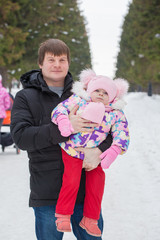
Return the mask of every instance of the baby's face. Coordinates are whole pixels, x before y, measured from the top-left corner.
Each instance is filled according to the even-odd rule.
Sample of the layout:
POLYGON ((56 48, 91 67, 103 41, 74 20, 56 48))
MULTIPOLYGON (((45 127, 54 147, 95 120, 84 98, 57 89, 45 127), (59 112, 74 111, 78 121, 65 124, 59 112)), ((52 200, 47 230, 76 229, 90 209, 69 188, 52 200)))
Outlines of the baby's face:
POLYGON ((102 89, 98 89, 96 90, 91 93, 91 100, 94 102, 101 102, 105 105, 107 105, 109 101, 109 99, 108 95, 106 91, 102 89))

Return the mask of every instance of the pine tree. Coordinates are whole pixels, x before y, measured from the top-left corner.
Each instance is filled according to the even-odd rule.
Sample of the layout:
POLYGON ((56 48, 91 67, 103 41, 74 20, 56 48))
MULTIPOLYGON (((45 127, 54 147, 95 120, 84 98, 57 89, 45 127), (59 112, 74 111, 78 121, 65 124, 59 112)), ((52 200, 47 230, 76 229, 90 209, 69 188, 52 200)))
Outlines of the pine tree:
POLYGON ((25 51, 20 59, 16 61, 9 66, 11 71, 15 70, 14 76, 18 77, 23 73, 32 69, 38 68, 37 61, 37 51, 40 43, 50 38, 58 38, 64 41, 69 47, 71 51, 71 64, 70 69, 75 79, 83 68, 91 67, 91 59, 88 38, 85 26, 85 20, 80 11, 77 0, 40 0, 42 1, 34 0, 17 0, 16 2, 20 7, 19 11, 17 11, 15 17, 16 21, 16 27, 23 30, 22 31, 28 34, 25 43, 25 51), (18 71, 20 68, 20 72, 18 71))
MULTIPOLYGON (((157 91, 157 87, 160 82, 160 31, 160 2, 156 0, 133 0, 129 7, 129 11, 124 21, 120 44, 120 51, 117 58, 117 66, 116 77, 123 77, 129 80, 131 86, 131 90, 137 88, 137 86, 141 86, 146 92, 149 82, 150 82, 155 90, 153 91, 157 91)), ((160 92, 160 87, 158 91, 160 92)))
POLYGON ((24 43, 27 36, 27 33, 23 32, 22 29, 21 29, 16 26, 14 14, 18 11, 19 11, 20 7, 18 3, 15 3, 9 0, 1 0, 0 3, 0 17, 1 15, 0 22, 0 73, 3 75, 4 79, 5 79, 8 68, 11 65, 16 61, 20 59, 24 53, 25 52, 24 43))

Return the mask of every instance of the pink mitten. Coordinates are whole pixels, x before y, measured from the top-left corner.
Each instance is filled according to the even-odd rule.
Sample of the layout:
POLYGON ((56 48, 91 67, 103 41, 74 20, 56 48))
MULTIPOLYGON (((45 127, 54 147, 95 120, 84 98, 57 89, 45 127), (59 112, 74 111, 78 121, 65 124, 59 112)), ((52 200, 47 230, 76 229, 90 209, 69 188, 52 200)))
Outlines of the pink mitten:
POLYGON ((93 122, 100 124, 102 122, 105 112, 105 107, 103 103, 99 102, 89 102, 89 103, 85 108, 81 115, 81 117, 90 121, 93 122))
POLYGON ((121 148, 115 145, 112 145, 112 146, 100 155, 101 161, 102 159, 101 164, 102 168, 106 169, 110 167, 110 166, 116 158, 121 152, 121 148))
POLYGON ((71 124, 71 123, 66 115, 60 115, 57 119, 58 127, 60 131, 62 136, 67 137, 70 135, 71 135, 71 134, 74 130, 71 124))

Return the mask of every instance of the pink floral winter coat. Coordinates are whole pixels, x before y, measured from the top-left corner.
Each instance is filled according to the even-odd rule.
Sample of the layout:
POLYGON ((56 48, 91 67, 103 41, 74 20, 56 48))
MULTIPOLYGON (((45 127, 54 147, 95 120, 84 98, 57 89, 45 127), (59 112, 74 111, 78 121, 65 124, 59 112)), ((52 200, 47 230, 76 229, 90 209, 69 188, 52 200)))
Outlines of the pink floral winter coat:
POLYGON ((10 98, 8 93, 6 89, 6 87, 5 89, 2 85, 1 79, 0 82, 0 119, 2 119, 6 117, 6 111, 10 106, 10 98))
MULTIPOLYGON (((111 132, 113 139, 113 145, 115 145, 119 146, 122 150, 121 154, 125 153, 127 151, 129 143, 129 134, 128 123, 123 111, 122 110, 114 109, 113 104, 110 104, 106 110, 102 121, 100 125, 95 128, 93 132, 89 133, 90 132, 83 132, 81 133, 79 132, 75 134, 70 135, 69 140, 60 144, 61 148, 62 148, 70 155, 77 158, 84 159, 84 154, 81 152, 77 152, 76 149, 78 147, 82 147, 89 148, 96 147, 106 138, 109 133, 110 132, 111 132)), ((57 106, 52 112, 51 117, 53 123, 57 124, 57 119, 59 115, 64 114, 64 115, 68 115, 74 106, 79 105, 79 109, 77 110, 77 114, 81 114, 89 102, 75 94, 72 95, 72 96, 59 104, 57 106)))

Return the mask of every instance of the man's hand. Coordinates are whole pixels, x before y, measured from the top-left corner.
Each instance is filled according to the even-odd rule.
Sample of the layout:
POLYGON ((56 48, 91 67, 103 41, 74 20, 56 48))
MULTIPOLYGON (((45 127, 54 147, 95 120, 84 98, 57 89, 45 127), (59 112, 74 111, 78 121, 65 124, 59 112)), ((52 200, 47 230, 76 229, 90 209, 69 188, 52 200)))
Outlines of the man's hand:
POLYGON ((100 156, 102 152, 101 152, 99 148, 95 147, 97 148, 76 148, 76 151, 79 151, 84 152, 85 158, 84 156, 83 165, 83 169, 84 167, 86 171, 90 171, 94 169, 98 166, 101 161, 100 156))
POLYGON ((80 117, 81 116, 77 114, 76 116, 77 109, 78 111, 79 106, 77 106, 79 105, 75 106, 72 110, 69 115, 69 119, 74 130, 73 134, 74 133, 87 131, 88 132, 92 132, 94 127, 97 127, 98 124, 96 123, 88 122, 88 120, 86 120, 80 117))

